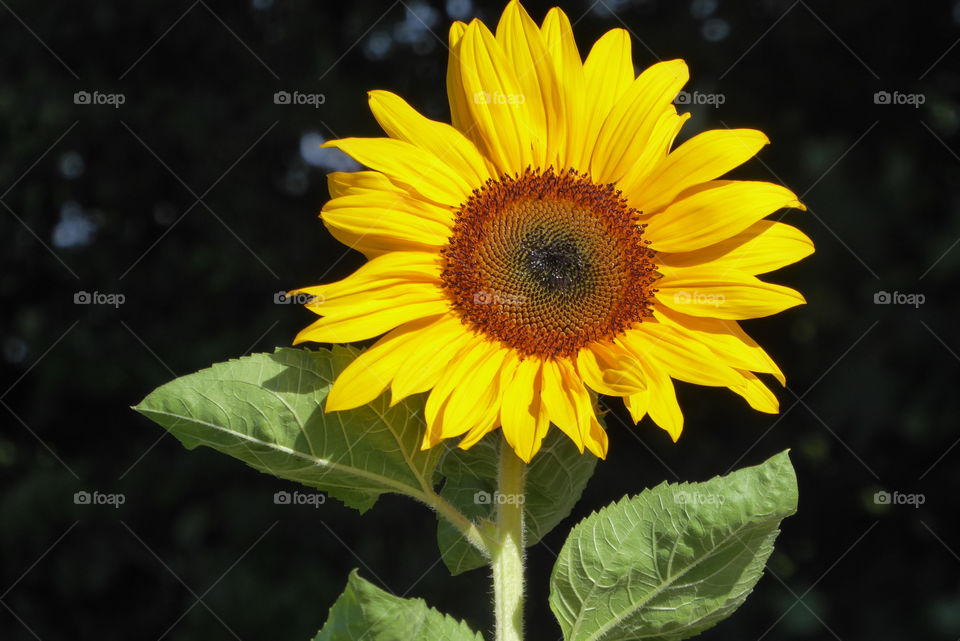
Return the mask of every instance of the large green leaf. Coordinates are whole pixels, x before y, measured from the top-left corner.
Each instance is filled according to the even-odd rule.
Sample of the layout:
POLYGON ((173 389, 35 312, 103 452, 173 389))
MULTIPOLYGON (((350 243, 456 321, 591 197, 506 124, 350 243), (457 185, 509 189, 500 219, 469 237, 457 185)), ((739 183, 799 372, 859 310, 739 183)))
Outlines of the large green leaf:
POLYGON ((761 576, 782 519, 797 511, 797 482, 786 451, 756 467, 748 468, 702 483, 664 484, 609 506, 583 520, 572 531, 559 556, 551 577, 550 606, 561 624, 566 641, 633 640, 677 641, 697 634, 730 615, 743 602, 761 576))
MULTIPOLYGON (((541 449, 527 469, 525 502, 526 542, 528 546, 535 544, 569 514, 594 471, 597 459, 589 453, 581 454, 571 440, 554 427, 545 439, 541 449)), ((498 448, 503 439, 486 437, 467 451, 450 446, 440 465, 440 472, 447 479, 440 494, 467 516, 482 524, 493 515, 498 457, 498 448)), ((487 561, 446 519, 440 519, 438 525, 438 540, 444 562, 454 575, 486 565, 487 561)))
POLYGON ((414 641, 418 640, 443 641, 484 641, 479 634, 471 631, 467 625, 428 607, 422 599, 405 599, 394 596, 374 586, 360 577, 355 570, 350 575, 346 589, 330 610, 327 622, 312 641, 414 641))
POLYGON ((231 361, 173 380, 154 391, 134 408, 171 432, 189 449, 205 445, 239 459, 261 471, 319 489, 364 512, 384 492, 397 492, 417 497, 433 487, 440 449, 419 451, 423 430, 422 397, 413 398, 390 408, 385 396, 357 409, 326 414, 322 406, 332 381, 357 356, 357 350, 339 347, 329 350, 278 349, 272 354, 258 354, 231 361))

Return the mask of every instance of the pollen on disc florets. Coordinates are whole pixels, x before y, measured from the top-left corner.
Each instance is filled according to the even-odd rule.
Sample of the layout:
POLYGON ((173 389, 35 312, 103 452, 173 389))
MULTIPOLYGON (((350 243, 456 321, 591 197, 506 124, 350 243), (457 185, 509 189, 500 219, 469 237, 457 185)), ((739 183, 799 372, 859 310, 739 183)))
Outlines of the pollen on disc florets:
POLYGON ((636 208, 631 208, 613 184, 599 185, 572 169, 558 174, 552 168, 489 180, 458 210, 449 244, 443 249, 444 263, 441 282, 464 323, 526 356, 569 357, 591 342, 613 338, 652 313, 653 285, 658 277, 636 208))

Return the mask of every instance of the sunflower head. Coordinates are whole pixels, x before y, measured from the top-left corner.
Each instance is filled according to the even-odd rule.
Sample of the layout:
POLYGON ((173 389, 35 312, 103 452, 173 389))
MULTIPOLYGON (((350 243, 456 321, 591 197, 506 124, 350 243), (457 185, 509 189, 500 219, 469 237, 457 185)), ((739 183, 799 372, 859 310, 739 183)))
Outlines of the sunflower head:
POLYGON ((329 391, 327 412, 360 406, 390 389, 394 401, 427 391, 425 449, 454 436, 465 449, 498 427, 521 458, 531 461, 551 424, 600 458, 607 454, 608 436, 597 420, 596 395, 620 396, 637 423, 647 414, 676 441, 684 420, 675 396, 673 380, 731 389, 759 411, 778 412, 778 401, 756 374, 784 377, 775 363, 741 328, 738 321, 773 314, 803 302, 800 293, 756 278, 811 254, 813 243, 794 227, 765 218, 784 207, 804 208, 794 193, 768 182, 721 180, 721 176, 755 155, 768 140, 760 131, 727 129, 704 132, 675 147, 674 140, 689 114, 678 114, 672 101, 689 77, 682 60, 657 63, 635 77, 629 35, 619 28, 604 34, 582 58, 565 13, 553 8, 539 27, 516 0, 508 4, 494 33, 479 21, 452 24, 446 81, 452 124, 429 120, 391 92, 371 91, 369 106, 387 137, 331 141, 370 170, 329 175, 331 198, 320 215, 333 236, 365 254, 369 262, 343 281, 297 290, 317 297, 307 306, 321 317, 297 336, 296 342, 349 342, 383 336, 343 372, 329 391))

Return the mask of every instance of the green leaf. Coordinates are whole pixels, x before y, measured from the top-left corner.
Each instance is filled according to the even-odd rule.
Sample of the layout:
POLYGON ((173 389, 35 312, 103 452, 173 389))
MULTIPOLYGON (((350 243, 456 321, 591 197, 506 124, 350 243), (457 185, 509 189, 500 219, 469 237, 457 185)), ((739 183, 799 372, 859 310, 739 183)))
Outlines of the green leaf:
MULTIPOLYGON (((529 547, 538 542, 570 513, 594 471, 597 459, 589 453, 581 454, 571 440, 554 427, 545 439, 541 449, 527 469, 525 505, 526 543, 529 547)), ((482 524, 493 515, 499 445, 503 439, 486 437, 466 452, 450 445, 440 465, 441 474, 446 478, 441 495, 468 517, 482 524)), ((446 519, 440 519, 438 525, 438 541, 445 564, 453 575, 487 565, 487 560, 446 519)))
POLYGON ((405 599, 394 596, 374 586, 358 576, 356 569, 350 575, 346 589, 330 610, 327 622, 312 641, 412 641, 422 639, 444 641, 483 641, 481 635, 470 630, 467 625, 428 607, 422 599, 405 599))
POLYGON ((423 397, 408 400, 390 408, 385 396, 357 409, 326 414, 322 407, 332 381, 358 355, 358 350, 339 347, 331 350, 278 349, 272 354, 257 354, 215 365, 210 368, 174 380, 153 391, 135 409, 155 421, 176 436, 189 449, 204 445, 237 458, 260 471, 322 490, 363 512, 370 508, 381 493, 394 492, 419 497, 434 485, 436 468, 442 452, 437 448, 421 452, 423 397))
POLYGON ((634 640, 674 641, 696 635, 730 615, 744 601, 762 574, 782 519, 797 511, 797 481, 786 451, 762 464, 702 483, 662 484, 635 497, 626 498, 586 518, 573 529, 558 558, 551 577, 550 604, 567 641, 634 640))

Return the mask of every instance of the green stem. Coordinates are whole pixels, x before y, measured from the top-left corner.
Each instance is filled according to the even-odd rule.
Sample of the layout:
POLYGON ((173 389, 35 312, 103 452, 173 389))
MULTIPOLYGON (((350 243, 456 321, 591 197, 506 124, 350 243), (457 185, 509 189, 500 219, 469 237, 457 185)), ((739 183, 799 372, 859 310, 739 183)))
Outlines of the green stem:
POLYGON ((490 546, 494 599, 496 641, 523 641, 524 572, 524 523, 523 504, 525 500, 524 480, 525 464, 505 441, 501 441, 498 474, 497 494, 493 497, 496 502, 496 527, 490 546))
POLYGON ((466 539, 486 557, 490 555, 487 542, 476 523, 475 523, 433 490, 427 490, 421 500, 435 510, 461 532, 466 539))

